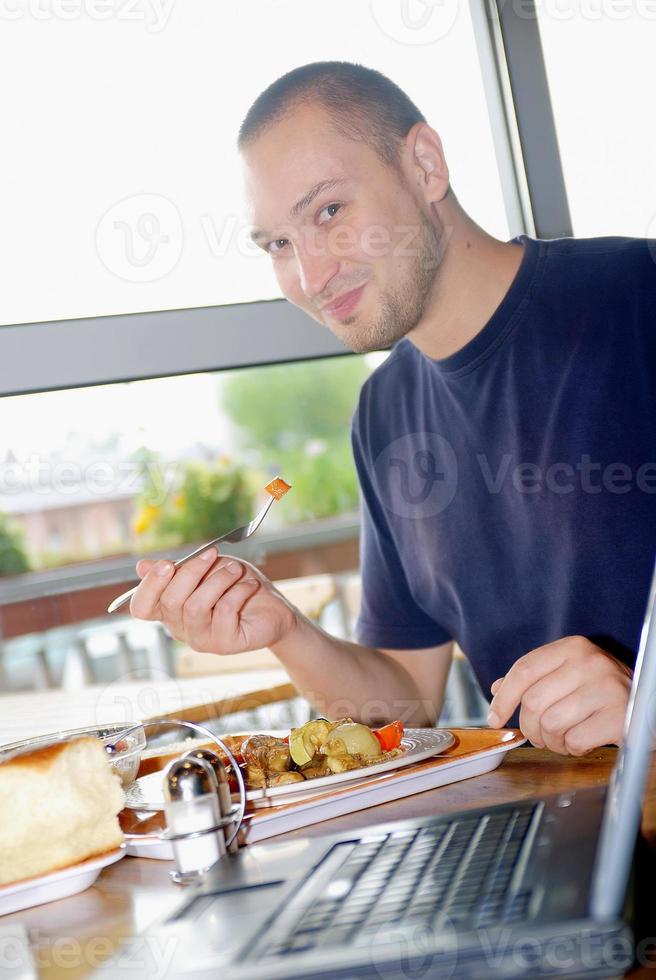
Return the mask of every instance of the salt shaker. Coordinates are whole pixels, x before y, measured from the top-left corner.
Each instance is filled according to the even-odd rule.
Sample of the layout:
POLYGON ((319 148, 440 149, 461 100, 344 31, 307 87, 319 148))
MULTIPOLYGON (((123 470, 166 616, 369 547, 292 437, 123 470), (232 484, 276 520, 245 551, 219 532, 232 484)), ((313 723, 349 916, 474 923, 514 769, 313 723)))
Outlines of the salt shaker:
MULTIPOLYGON (((222 818, 226 818, 233 812, 231 795, 227 771, 218 753, 208 748, 199 748, 187 753, 185 757, 205 760, 212 765, 218 785, 218 794, 220 814, 222 818)), ((227 846, 228 853, 236 853, 239 848, 237 836, 234 832, 234 823, 225 825, 225 841, 233 837, 232 841, 227 846)))
POLYGON ((184 757, 172 762, 166 770, 164 782, 165 809, 167 828, 166 837, 172 842, 176 867, 170 876, 178 883, 193 882, 220 859, 226 851, 222 828, 217 781, 212 763, 205 759, 184 757))

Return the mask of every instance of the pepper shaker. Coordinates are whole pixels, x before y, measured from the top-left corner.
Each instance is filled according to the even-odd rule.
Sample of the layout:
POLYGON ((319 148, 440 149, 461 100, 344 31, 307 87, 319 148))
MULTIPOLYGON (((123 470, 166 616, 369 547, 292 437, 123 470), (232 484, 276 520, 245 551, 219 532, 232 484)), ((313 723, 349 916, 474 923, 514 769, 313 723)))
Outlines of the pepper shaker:
MULTIPOLYGON (((228 776, 225 766, 217 752, 207 748, 200 748, 186 753, 186 758, 193 758, 205 760, 212 765, 217 782, 220 815, 223 819, 231 815, 233 808, 228 776)), ((232 839, 226 846, 229 853, 236 853, 240 847, 235 832, 234 822, 226 825, 224 831, 225 841, 232 839)))
POLYGON ((186 883, 196 880, 223 856, 225 849, 218 793, 218 784, 212 764, 205 759, 184 757, 172 762, 166 770, 164 784, 165 811, 167 826, 166 837, 172 842, 176 868, 170 875, 177 883, 186 883))

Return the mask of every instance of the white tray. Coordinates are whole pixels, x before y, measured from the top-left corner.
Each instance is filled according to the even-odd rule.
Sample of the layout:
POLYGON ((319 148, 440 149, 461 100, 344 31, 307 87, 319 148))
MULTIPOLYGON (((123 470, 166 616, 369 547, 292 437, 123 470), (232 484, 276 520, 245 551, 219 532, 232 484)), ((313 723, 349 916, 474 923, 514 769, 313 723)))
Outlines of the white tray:
MULTIPOLYGON (((483 747, 474 753, 445 759, 435 766, 424 766, 387 773, 371 780, 363 779, 347 785, 336 786, 334 793, 326 790, 303 798, 272 801, 268 810, 258 808, 246 817, 242 835, 246 843, 253 843, 326 820, 491 772, 501 764, 509 751, 526 743, 526 739, 519 732, 503 730, 498 733, 498 743, 483 747)), ((172 846, 154 833, 126 835, 127 855, 165 860, 173 860, 172 846)))

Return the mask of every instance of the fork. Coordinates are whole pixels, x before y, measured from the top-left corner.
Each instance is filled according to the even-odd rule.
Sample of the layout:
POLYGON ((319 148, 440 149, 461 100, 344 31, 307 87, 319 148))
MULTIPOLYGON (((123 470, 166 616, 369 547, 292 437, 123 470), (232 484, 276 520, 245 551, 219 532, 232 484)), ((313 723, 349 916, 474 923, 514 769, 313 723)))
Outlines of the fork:
MULTIPOLYGON (((275 500, 280 498, 272 494, 269 500, 253 520, 204 544, 185 556, 173 562, 175 568, 179 567, 206 550, 212 546, 223 542, 234 543, 242 541, 251 536, 260 526, 275 500)), ((139 587, 136 586, 114 599, 109 606, 107 612, 112 613, 126 604, 139 587)))

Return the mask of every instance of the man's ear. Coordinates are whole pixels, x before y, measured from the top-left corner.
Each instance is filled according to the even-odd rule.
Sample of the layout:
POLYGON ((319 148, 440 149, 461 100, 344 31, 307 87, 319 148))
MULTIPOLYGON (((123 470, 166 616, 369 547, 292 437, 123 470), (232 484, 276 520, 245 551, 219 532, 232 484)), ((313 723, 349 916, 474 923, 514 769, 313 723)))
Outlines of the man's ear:
POLYGON ((449 174, 440 137, 437 132, 425 123, 417 123, 411 129, 406 138, 407 157, 412 174, 413 181, 428 204, 437 203, 445 197, 449 189, 449 174))

